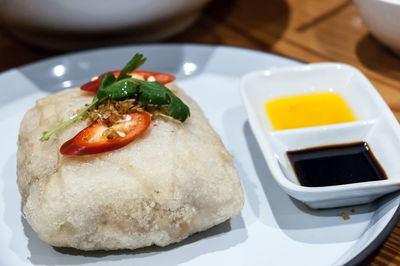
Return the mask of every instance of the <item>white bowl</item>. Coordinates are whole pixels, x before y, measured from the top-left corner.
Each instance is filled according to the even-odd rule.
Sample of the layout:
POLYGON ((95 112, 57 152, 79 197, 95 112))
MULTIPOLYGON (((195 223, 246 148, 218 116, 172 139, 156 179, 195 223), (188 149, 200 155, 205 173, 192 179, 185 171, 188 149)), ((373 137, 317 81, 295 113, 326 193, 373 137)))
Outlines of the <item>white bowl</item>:
POLYGON ((241 80, 240 88, 243 101, 248 114, 249 122, 273 176, 277 182, 290 196, 304 202, 312 208, 327 208, 360 204, 370 202, 385 194, 400 189, 400 165, 397 161, 400 157, 400 127, 393 114, 380 95, 360 71, 348 65, 333 63, 324 63, 322 64, 313 64, 297 67, 260 71, 247 74, 241 80), (375 157, 383 168, 389 179, 385 180, 321 187, 306 187, 299 184, 291 165, 287 157, 287 151, 303 149, 318 146, 359 142, 362 141, 367 142, 375 157), (343 97, 357 116, 358 120, 354 122, 287 130, 274 131, 267 115, 264 110, 264 103, 271 98, 311 92, 327 92, 325 91, 336 92, 343 97))
POLYGON ((84 48, 96 45, 103 45, 132 42, 156 41, 176 33, 186 28, 197 19, 202 7, 210 0, 115 0, 111 1, 107 0, 4 0, 0 2, 0 17, 10 30, 22 39, 41 46, 60 49, 67 49, 84 48))
POLYGON ((370 32, 380 41, 384 44, 391 48, 396 54, 400 55, 400 0, 355 0, 356 5, 359 13, 366 25, 370 32))

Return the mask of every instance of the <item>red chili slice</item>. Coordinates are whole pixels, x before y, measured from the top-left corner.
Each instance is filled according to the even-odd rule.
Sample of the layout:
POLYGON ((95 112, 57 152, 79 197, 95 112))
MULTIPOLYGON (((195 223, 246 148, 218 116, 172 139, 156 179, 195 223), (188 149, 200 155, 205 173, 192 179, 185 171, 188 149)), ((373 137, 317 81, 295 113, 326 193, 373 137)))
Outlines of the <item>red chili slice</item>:
MULTIPOLYGON (((127 74, 133 76, 135 75, 140 79, 146 80, 147 81, 149 77, 154 76, 155 80, 163 84, 166 84, 171 82, 175 80, 175 76, 168 74, 164 73, 156 72, 141 70, 136 70, 132 73, 127 74)), ((96 79, 85 84, 81 86, 81 90, 93 92, 97 92, 98 89, 101 83, 101 77, 105 75, 105 73, 101 75, 96 79)), ((110 73, 114 74, 115 77, 119 76, 120 70, 115 70, 117 71, 110 71, 110 73)))
POLYGON ((152 118, 148 112, 134 112, 125 115, 123 120, 109 127, 101 120, 96 121, 81 131, 74 137, 63 144, 60 149, 61 154, 69 156, 74 156, 99 153, 118 149, 128 144, 144 132, 149 126, 152 118))

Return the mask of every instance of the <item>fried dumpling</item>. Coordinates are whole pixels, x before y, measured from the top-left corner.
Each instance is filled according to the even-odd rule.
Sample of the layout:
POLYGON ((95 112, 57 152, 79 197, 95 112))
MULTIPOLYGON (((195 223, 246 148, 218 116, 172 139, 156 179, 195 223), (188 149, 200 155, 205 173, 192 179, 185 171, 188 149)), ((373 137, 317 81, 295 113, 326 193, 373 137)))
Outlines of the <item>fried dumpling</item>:
POLYGON ((243 204, 243 194, 239 177, 233 163, 233 159, 195 102, 173 84, 169 84, 169 88, 173 91, 190 107, 191 117, 182 123, 160 117, 153 119, 148 130, 127 146, 113 151, 97 154, 72 157, 63 156, 59 152, 60 146, 89 124, 87 120, 81 119, 55 134, 46 142, 39 141, 44 131, 55 126, 75 113, 86 104, 91 102, 93 96, 78 89, 68 89, 38 100, 35 106, 25 114, 20 128, 18 144, 17 181, 24 204, 24 212, 26 219, 42 240, 54 246, 71 247, 84 250, 96 250, 133 249, 151 245, 164 246, 181 240, 196 232, 202 231, 237 215, 241 211, 243 204))

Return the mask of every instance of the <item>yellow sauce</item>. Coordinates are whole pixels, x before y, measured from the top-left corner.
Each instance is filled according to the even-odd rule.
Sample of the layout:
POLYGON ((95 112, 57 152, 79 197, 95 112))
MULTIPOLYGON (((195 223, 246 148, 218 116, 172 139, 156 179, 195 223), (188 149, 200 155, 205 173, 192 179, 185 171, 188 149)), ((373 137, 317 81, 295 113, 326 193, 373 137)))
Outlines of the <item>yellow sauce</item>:
POLYGON ((328 93, 317 93, 291 96, 270 100, 265 103, 265 110, 272 124, 274 130, 279 130, 299 128, 325 125, 348 122, 358 120, 350 108, 345 101, 339 94, 326 92, 328 93))

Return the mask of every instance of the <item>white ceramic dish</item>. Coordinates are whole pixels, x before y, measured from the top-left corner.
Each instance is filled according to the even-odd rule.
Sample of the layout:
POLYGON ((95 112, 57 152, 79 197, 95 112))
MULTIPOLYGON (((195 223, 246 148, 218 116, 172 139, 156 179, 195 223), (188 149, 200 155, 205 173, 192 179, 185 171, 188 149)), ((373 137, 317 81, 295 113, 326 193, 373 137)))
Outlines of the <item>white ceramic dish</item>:
POLYGON ((29 0, 2 0, 0 4, 0 21, 7 25, 7 28, 20 38, 31 43, 48 48, 57 49, 81 49, 89 47, 130 42, 134 43, 160 40, 177 33, 189 27, 199 16, 202 8, 209 0, 115 0, 111 1, 105 0, 37 0, 33 3, 29 0))
POLYGON ((380 41, 384 44, 391 48, 396 54, 400 55, 400 29, 399 25, 400 7, 400 0, 355 0, 356 5, 359 13, 366 25, 370 32, 380 41))
POLYGON ((380 95, 360 71, 350 66, 336 63, 322 63, 281 69, 260 71, 245 75, 241 81, 241 92, 244 104, 248 113, 250 124, 266 160, 275 179, 278 183, 288 194, 297 199, 304 202, 312 208, 328 208, 368 203, 383 195, 400 189, 400 166, 395 158, 400 158, 400 127, 396 119, 380 95), (308 148, 329 145, 352 143, 363 141, 368 143, 373 153, 387 174, 388 179, 384 180, 323 187, 310 187, 300 186, 286 153, 292 151, 308 148), (264 109, 264 103, 269 100, 278 97, 302 94, 314 92, 336 92, 342 96, 359 119, 354 122, 287 130, 273 130, 272 126, 264 109))
POLYGON ((248 123, 248 119, 239 94, 239 77, 248 72, 269 68, 300 66, 299 62, 270 54, 249 50, 227 47, 187 45, 150 45, 120 47, 88 51, 57 57, 5 72, 0 74, 0 86, 2 93, 0 100, 0 126, 2 130, 0 141, 0 234, 0 265, 142 265, 233 265, 300 265, 313 266, 353 264, 359 262, 380 245, 398 221, 400 194, 392 194, 370 204, 335 209, 315 211, 308 208, 298 201, 288 196, 273 179, 248 123), (245 204, 240 216, 204 232, 192 236, 180 243, 163 248, 152 247, 133 251, 99 252, 83 252, 67 249, 55 249, 38 239, 21 214, 21 202, 16 183, 16 143, 19 124, 25 111, 34 105, 35 99, 67 87, 78 86, 97 74, 121 67, 134 52, 141 52, 149 59, 142 68, 177 75, 177 83, 200 104, 211 124, 221 137, 225 145, 235 158, 235 163, 240 174, 245 194, 245 204), (342 211, 350 215, 350 220, 343 220, 341 216, 342 211))

